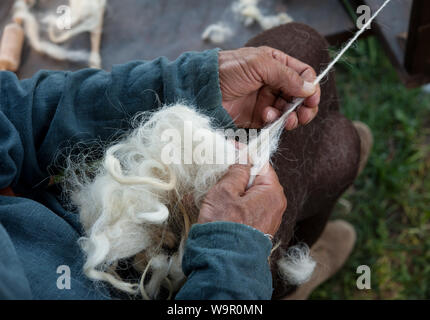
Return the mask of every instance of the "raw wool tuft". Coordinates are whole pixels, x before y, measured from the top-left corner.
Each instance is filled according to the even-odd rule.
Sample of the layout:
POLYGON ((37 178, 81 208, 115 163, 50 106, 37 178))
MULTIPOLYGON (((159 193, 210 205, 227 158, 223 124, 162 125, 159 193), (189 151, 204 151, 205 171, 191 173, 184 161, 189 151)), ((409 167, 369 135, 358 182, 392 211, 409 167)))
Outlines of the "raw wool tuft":
POLYGON ((214 153, 237 154, 234 140, 227 140, 223 134, 212 127, 209 118, 184 105, 175 105, 170 107, 165 107, 149 116, 144 116, 144 121, 124 140, 112 146, 106 150, 103 160, 94 171, 94 167, 86 169, 93 171, 95 178, 91 179, 87 176, 79 176, 74 173, 76 168, 72 165, 68 170, 67 186, 73 203, 78 208, 86 236, 80 240, 83 251, 86 253, 85 274, 92 279, 108 282, 117 289, 133 294, 141 293, 143 298, 157 298, 161 287, 166 287, 170 293, 179 289, 185 278, 181 268, 184 243, 191 224, 196 222, 200 204, 206 193, 224 174, 232 163, 218 164, 205 164, 206 155, 197 152, 200 144, 193 143, 194 164, 186 164, 180 161, 166 165, 162 159, 163 151, 168 144, 172 155, 180 157, 184 152, 184 127, 186 123, 192 123, 192 133, 203 132, 205 145, 212 141, 214 153), (114 272, 114 267, 119 261, 134 256, 134 268, 142 273, 140 284, 123 282, 114 272), (176 130, 181 136, 168 142, 164 134, 169 130, 176 130))
POLYGON ((207 27, 202 34, 202 39, 206 41, 208 41, 215 44, 222 44, 233 36, 233 32, 231 28, 224 23, 222 22, 218 22, 207 27))
POLYGON ((233 3, 233 11, 239 15, 241 20, 246 27, 250 26, 256 22, 260 25, 263 30, 267 30, 280 25, 294 21, 288 14, 284 13, 280 13, 276 15, 264 15, 258 6, 259 0, 239 0, 233 3))
POLYGON ((48 36, 50 41, 42 40, 40 34, 40 25, 35 15, 31 12, 31 8, 35 5, 36 0, 16 0, 13 10, 13 18, 23 22, 25 33, 29 41, 32 48, 38 52, 58 60, 67 60, 75 62, 88 62, 91 67, 101 68, 100 46, 103 18, 106 2, 106 0, 69 0, 69 4, 71 15, 71 29, 59 30, 56 24, 58 16, 54 15, 48 15, 41 20, 47 25, 48 36), (56 44, 65 42, 75 36, 85 32, 91 32, 91 52, 83 50, 69 50, 56 44))
POLYGON ((304 243, 289 247, 286 252, 281 259, 279 259, 277 263, 278 265, 279 271, 282 277, 288 284, 293 285, 300 285, 308 281, 312 275, 316 265, 316 263, 310 255, 310 250, 308 246, 304 243))

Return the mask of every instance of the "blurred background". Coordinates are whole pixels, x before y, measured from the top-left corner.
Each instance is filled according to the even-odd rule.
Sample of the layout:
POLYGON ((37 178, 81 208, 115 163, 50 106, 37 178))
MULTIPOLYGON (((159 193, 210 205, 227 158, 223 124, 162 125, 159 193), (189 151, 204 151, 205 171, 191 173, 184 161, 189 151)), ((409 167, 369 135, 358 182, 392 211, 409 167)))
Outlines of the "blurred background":
POLYGON ((344 219, 354 224, 358 235, 358 240, 354 251, 341 271, 332 279, 314 292, 311 298, 336 299, 430 299, 430 92, 424 88, 407 89, 401 82, 398 75, 376 37, 372 36, 359 41, 357 47, 352 49, 337 67, 336 79, 341 103, 341 110, 349 119, 362 121, 370 127, 374 136, 374 146, 366 168, 343 197, 347 202, 339 202, 332 216, 344 219), (368 265, 372 272, 371 290, 358 290, 355 285, 357 277, 356 270, 359 265, 368 265))

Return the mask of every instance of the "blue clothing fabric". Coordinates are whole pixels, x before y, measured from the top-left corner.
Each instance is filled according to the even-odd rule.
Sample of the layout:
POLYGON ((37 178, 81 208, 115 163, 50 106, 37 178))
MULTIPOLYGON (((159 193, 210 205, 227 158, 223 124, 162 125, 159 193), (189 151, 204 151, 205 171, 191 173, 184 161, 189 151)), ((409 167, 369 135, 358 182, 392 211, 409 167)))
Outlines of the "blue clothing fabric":
MULTIPOLYGON (((61 192, 55 187, 48 187, 49 177, 61 170, 62 161, 59 152, 70 152, 69 148, 78 144, 80 149, 108 142, 130 129, 130 119, 139 112, 154 110, 162 104, 170 104, 180 101, 192 104, 201 111, 217 119, 217 125, 221 127, 231 126, 232 120, 222 107, 218 73, 218 50, 210 50, 201 53, 191 52, 183 54, 174 63, 162 57, 152 61, 137 61, 115 66, 110 73, 100 70, 86 69, 75 72, 53 71, 40 71, 30 79, 19 81, 12 72, 0 72, 0 189, 11 186, 18 197, 0 195, 0 299, 107 299, 111 297, 106 287, 99 283, 95 284, 82 274, 84 258, 77 241, 83 235, 77 213, 64 208, 60 200, 61 192), (71 275, 70 289, 58 286, 59 277, 63 275, 61 266, 69 266, 71 275)), ((184 299, 215 298, 270 298, 271 282, 268 278, 269 267, 266 262, 270 243, 257 231, 242 225, 209 224, 193 227, 187 244, 185 270, 190 276, 185 291, 178 296, 184 299), (225 280, 225 287, 211 287, 205 284, 207 290, 225 290, 211 293, 200 285, 201 279, 212 277, 218 273, 216 278, 225 280), (238 252, 246 243, 252 247, 254 252, 238 252), (228 260, 215 259, 223 249, 228 260), (221 268, 220 263, 231 263, 227 268, 221 268), (250 263, 248 273, 243 273, 245 266, 250 263), (250 274, 254 270, 248 286, 246 279, 250 274), (258 285, 261 292, 254 293, 258 285)))
POLYGON ((215 222, 199 225, 194 225, 191 229, 187 241, 182 263, 184 272, 188 279, 175 299, 216 299, 253 300, 270 299, 272 294, 272 278, 269 267, 268 260, 272 246, 271 242, 262 232, 245 225, 227 222, 215 222))

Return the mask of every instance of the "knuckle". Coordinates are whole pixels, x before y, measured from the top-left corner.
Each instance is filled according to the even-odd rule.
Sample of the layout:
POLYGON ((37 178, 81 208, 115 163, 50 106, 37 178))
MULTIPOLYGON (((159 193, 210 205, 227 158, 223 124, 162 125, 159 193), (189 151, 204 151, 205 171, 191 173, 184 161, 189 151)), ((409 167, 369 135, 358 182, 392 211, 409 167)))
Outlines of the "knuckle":
POLYGON ((265 46, 259 46, 258 49, 262 52, 266 53, 270 53, 273 49, 271 47, 267 46, 263 45, 265 46))
POLYGON ((245 55, 247 56, 247 60, 250 62, 258 62, 261 58, 261 56, 259 52, 255 50, 251 50, 245 55))
POLYGON ((290 88, 295 88, 297 85, 297 80, 295 73, 291 68, 287 67, 282 69, 281 69, 277 72, 279 72, 279 77, 280 77, 286 81, 286 85, 290 88))
POLYGON ((273 202, 278 204, 278 209, 280 212, 284 212, 286 210, 287 206, 287 199, 282 186, 278 183, 273 193, 272 193, 274 197, 273 202))
POLYGON ((284 194, 283 194, 281 198, 281 211, 284 212, 287 208, 287 199, 284 194))
POLYGON ((235 190, 234 186, 230 183, 222 182, 217 186, 216 191, 217 193, 223 196, 231 195, 235 190))
POLYGON ((314 78, 316 78, 317 74, 315 70, 310 66, 308 66, 308 68, 306 72, 308 72, 310 75, 311 76, 314 78))
POLYGON ((267 46, 260 46, 262 47, 258 47, 258 55, 260 60, 267 62, 271 62, 273 57, 273 53, 274 49, 267 46))
POLYGON ((286 70, 288 77, 292 83, 298 85, 302 86, 304 81, 296 71, 291 68, 287 68, 286 70))
POLYGON ((287 205, 287 199, 286 195, 282 186, 280 184, 280 197, 282 200, 282 204, 284 208, 285 209, 287 205))

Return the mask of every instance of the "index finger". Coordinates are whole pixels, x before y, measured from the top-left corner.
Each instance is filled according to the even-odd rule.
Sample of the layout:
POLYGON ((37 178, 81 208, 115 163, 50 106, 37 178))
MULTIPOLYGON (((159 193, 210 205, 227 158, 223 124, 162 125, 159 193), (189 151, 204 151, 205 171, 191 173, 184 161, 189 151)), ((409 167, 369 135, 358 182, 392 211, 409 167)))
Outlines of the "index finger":
POLYGON ((277 175, 275 171, 272 166, 268 163, 267 163, 256 177, 253 186, 270 185, 279 183, 279 180, 277 175))
POLYGON ((275 171, 271 165, 267 163, 260 173, 257 175, 253 184, 245 193, 245 197, 249 201, 258 203, 259 205, 268 206, 273 205, 273 202, 277 202, 280 198, 284 196, 283 189, 279 181, 279 179, 275 171))
POLYGON ((308 73, 310 72, 316 74, 314 69, 309 65, 277 49, 266 47, 264 50, 268 51, 272 56, 274 59, 291 68, 301 75, 306 72, 308 73))

